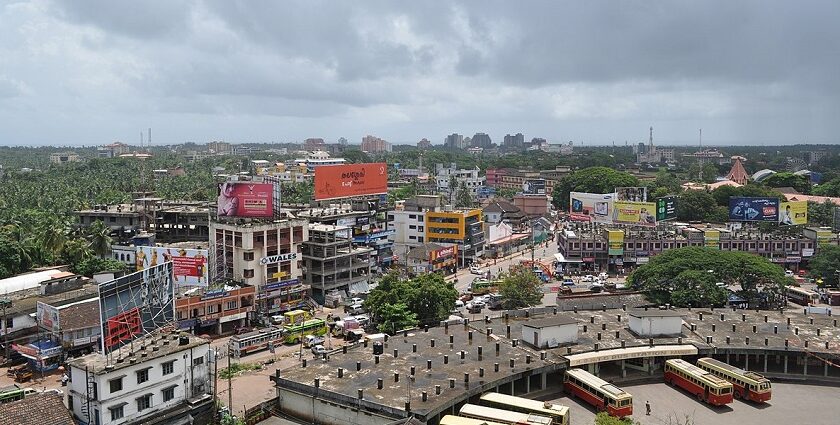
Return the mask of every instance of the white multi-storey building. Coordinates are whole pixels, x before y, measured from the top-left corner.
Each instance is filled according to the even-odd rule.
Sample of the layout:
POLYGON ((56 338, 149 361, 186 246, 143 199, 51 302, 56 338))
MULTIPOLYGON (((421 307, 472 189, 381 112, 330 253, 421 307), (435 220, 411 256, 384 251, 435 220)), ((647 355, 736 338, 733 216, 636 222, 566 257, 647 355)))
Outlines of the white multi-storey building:
POLYGON ((211 362, 213 358, 208 340, 185 334, 162 332, 136 340, 107 356, 95 353, 68 361, 68 386, 67 407, 81 424, 113 425, 134 424, 191 424, 194 416, 208 413, 212 403, 212 387, 211 362))
POLYGON ((458 188, 464 183, 474 198, 477 194, 479 189, 485 185, 486 177, 479 175, 479 168, 469 169, 459 169, 455 163, 451 163, 448 168, 442 164, 436 164, 435 170, 436 178, 436 184, 438 193, 442 193, 449 194, 450 190, 454 190, 457 193, 458 188), (450 181, 454 177, 457 186, 450 189, 450 181))
POLYGON ((425 211, 408 211, 404 210, 404 201, 398 201, 394 211, 388 211, 388 229, 394 232, 389 238, 394 244, 393 252, 400 257, 400 261, 404 261, 409 250, 413 247, 421 245, 425 243, 425 211))

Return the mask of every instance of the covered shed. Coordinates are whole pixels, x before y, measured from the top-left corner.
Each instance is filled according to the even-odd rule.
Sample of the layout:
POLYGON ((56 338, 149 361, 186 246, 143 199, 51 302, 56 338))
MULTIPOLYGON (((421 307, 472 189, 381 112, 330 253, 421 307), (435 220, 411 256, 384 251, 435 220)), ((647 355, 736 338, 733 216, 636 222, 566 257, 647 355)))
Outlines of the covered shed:
POLYGON ((675 336, 681 334, 683 313, 677 311, 666 309, 638 309, 629 312, 629 327, 632 332, 641 337, 675 336))
POLYGON ((523 341, 539 349, 554 348, 566 344, 572 344, 577 342, 578 338, 578 328, 577 321, 570 317, 559 315, 542 319, 529 321, 522 324, 522 341, 523 341))

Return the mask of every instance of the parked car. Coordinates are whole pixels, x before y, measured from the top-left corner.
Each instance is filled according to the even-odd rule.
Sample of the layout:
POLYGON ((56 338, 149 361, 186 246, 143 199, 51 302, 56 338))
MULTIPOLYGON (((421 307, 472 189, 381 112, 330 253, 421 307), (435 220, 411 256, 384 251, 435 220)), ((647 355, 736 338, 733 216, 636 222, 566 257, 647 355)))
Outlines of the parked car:
POLYGON ((474 274, 481 275, 485 273, 480 267, 476 265, 473 265, 469 267, 470 273, 474 274))
POLYGON ((595 281, 595 277, 592 275, 587 275, 581 278, 581 282, 587 283, 591 283, 595 281))
POLYGON ((574 286, 575 284, 575 282, 570 278, 565 278, 562 283, 562 285, 567 286, 574 286))
POLYGON ((354 317, 356 320, 362 328, 366 328, 370 323, 370 317, 367 315, 358 315, 354 317))
POLYGON ((304 338, 303 344, 306 348, 311 347, 322 344, 325 342, 325 338, 321 336, 310 335, 306 335, 304 338))
POLYGON ((786 277, 794 277, 795 275, 793 271, 791 270, 785 270, 785 273, 786 277))
POLYGON ((360 315, 365 313, 365 311, 362 304, 352 304, 354 305, 347 306, 345 307, 345 311, 351 315, 360 315))
POLYGON ((311 348, 312 353, 316 356, 321 356, 328 352, 324 346, 319 344, 320 345, 316 345, 311 348))
POLYGON ((455 303, 455 308, 463 308, 465 305, 463 301, 461 300, 456 300, 455 303))

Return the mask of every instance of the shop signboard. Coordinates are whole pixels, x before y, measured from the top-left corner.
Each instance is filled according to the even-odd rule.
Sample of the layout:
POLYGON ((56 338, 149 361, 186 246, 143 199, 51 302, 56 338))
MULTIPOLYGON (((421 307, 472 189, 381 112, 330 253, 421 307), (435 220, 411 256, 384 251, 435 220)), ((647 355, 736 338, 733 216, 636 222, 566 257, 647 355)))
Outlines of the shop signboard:
POLYGON ((287 253, 281 254, 268 256, 260 258, 259 263, 261 265, 267 265, 271 264, 291 261, 297 259, 297 253, 287 253))
POLYGON ((53 332, 58 332, 61 330, 59 318, 59 313, 57 308, 39 301, 36 304, 36 319, 38 324, 43 328, 53 332))
POLYGON ((716 249, 720 249, 720 231, 715 229, 705 229, 704 232, 704 244, 706 248, 716 249))

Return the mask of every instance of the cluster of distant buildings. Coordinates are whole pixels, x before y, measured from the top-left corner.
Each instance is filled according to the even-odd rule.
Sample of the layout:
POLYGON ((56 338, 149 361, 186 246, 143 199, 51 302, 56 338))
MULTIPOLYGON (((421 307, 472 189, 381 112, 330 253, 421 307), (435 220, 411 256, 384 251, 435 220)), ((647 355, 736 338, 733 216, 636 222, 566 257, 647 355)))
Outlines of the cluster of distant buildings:
MULTIPOLYGON (((569 155, 573 153, 573 141, 566 144, 550 144, 546 139, 537 137, 531 139, 530 142, 525 143, 525 136, 521 133, 505 135, 501 146, 496 145, 488 134, 484 133, 477 133, 470 137, 455 133, 445 136, 444 143, 444 148, 459 150, 464 150, 474 153, 481 153, 487 151, 503 151, 512 152, 529 150, 530 151, 541 151, 569 155)), ((418 143, 418 147, 430 146, 424 138, 418 143)))

